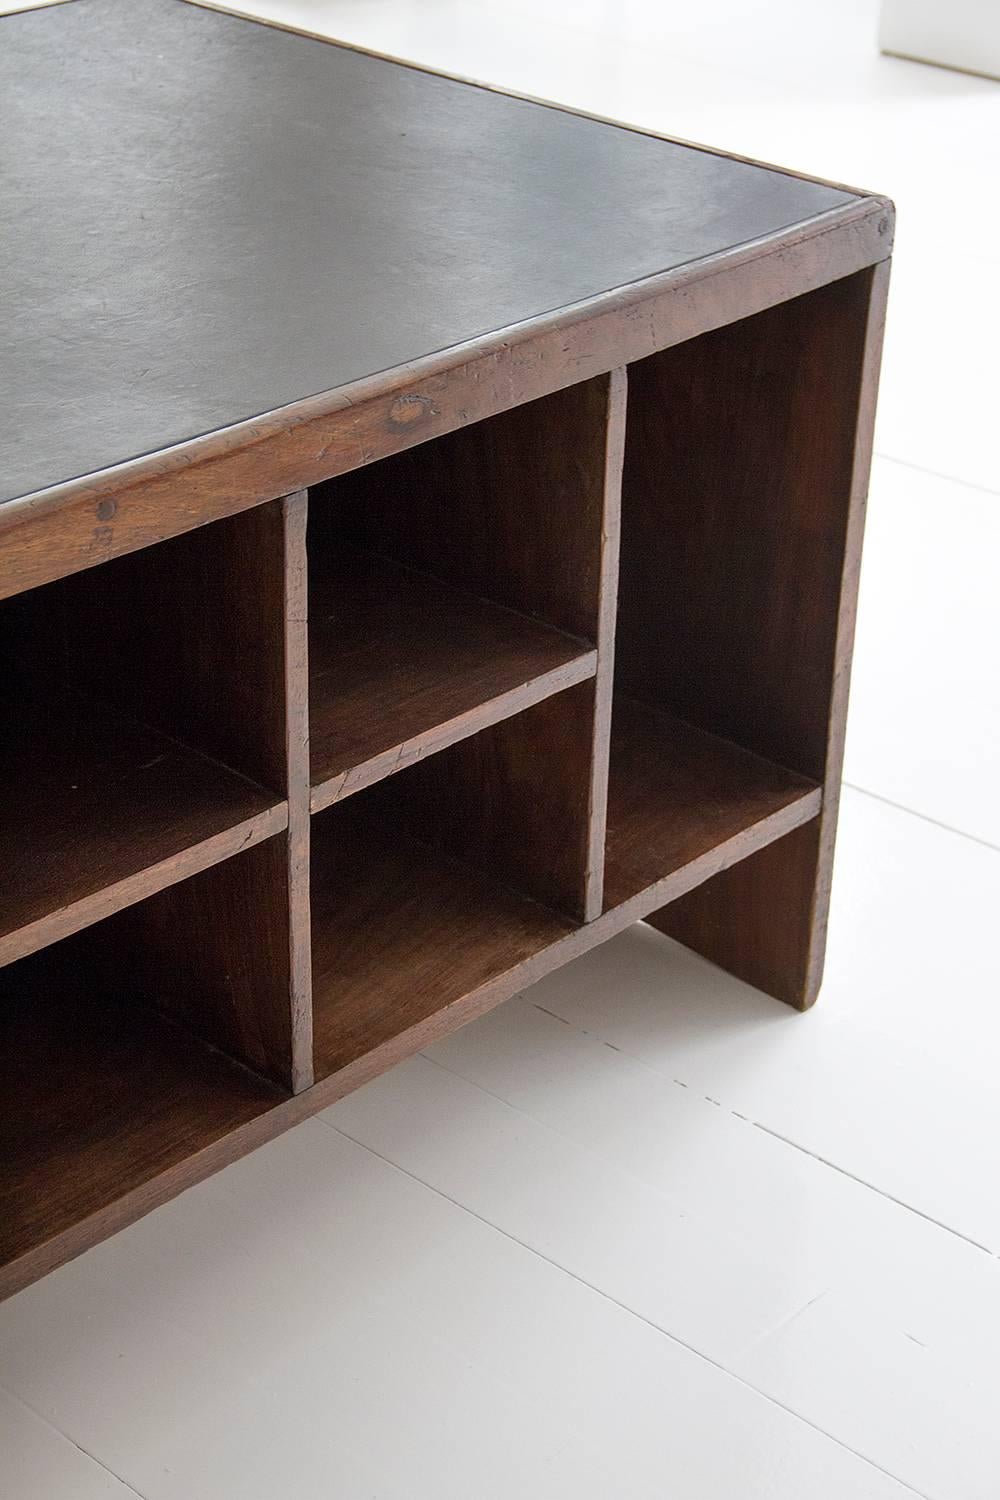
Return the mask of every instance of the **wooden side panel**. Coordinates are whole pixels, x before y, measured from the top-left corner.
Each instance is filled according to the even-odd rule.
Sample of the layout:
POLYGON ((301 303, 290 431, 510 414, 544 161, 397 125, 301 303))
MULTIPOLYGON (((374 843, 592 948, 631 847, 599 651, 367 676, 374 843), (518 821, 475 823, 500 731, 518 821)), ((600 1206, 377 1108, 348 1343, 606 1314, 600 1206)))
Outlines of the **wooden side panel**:
POLYGON ((319 487, 312 493, 311 542, 315 548, 342 538, 593 642, 597 639, 601 594, 605 467, 610 376, 601 376, 443 437, 319 487))
POLYGON ((860 554, 888 268, 881 265, 644 362, 630 371, 630 403, 623 499, 622 587, 618 632, 619 678, 630 692, 824 785, 822 822, 796 832, 651 918, 654 924, 750 981, 803 1009, 815 1000, 821 979, 860 554))
POLYGON ((718 874, 646 919, 654 926, 760 990, 801 1010, 815 1002, 821 981, 829 894, 830 859, 823 847, 824 820, 821 816, 718 874))

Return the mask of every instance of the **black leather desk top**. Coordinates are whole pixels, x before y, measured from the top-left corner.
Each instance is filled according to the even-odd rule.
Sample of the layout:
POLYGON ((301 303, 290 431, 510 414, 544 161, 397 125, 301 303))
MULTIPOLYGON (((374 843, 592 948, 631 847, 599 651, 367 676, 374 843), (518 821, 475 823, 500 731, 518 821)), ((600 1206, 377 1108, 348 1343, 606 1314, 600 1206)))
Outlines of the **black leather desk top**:
POLYGON ((434 76, 328 44, 169 0, 77 0, 0 19, 0 502, 210 431, 770 233, 852 201, 844 192, 434 76))

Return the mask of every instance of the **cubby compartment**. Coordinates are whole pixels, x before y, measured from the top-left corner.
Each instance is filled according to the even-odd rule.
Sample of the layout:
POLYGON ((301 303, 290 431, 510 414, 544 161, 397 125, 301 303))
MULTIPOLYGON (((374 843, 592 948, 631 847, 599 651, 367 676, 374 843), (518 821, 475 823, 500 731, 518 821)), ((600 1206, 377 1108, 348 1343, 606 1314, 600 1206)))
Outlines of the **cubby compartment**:
POLYGON ((278 1078, 287 1072, 292 1043, 283 839, 280 835, 0 970, 0 1296, 112 1231, 238 1153, 240 1135, 288 1096, 278 1078))
POLYGON ((691 873, 700 878, 818 815, 822 801, 818 785, 695 726, 665 709, 621 693, 614 698, 609 786, 605 906, 615 907, 658 886, 669 900, 671 878, 691 873))
POLYGON ((618 906, 646 890, 645 905, 659 926, 756 983, 800 1005, 813 995, 818 971, 809 953, 819 872, 819 816, 824 797, 835 796, 851 624, 844 574, 859 545, 857 500, 852 481, 871 277, 866 271, 651 356, 629 367, 606 862, 606 906, 618 906), (782 851, 765 860, 760 853, 777 840, 782 851), (719 872, 746 860, 727 880, 719 872))
POLYGON ((609 412, 616 395, 611 377, 599 377, 371 464, 310 491, 309 548, 309 621, 312 808, 315 812, 422 757, 595 675, 606 562, 606 476, 609 412))
POLYGON ((318 1080, 362 1060, 401 1056, 536 977, 532 961, 573 933, 580 919, 598 909, 603 818, 592 818, 596 770, 593 759, 594 685, 588 681, 497 724, 316 815, 312 821, 312 914, 315 1071, 318 1080))
POLYGON ((3 793, 0 815, 0 964, 7 963, 279 831, 286 823, 283 502, 278 502, 100 565, 0 603, 0 783, 3 793))

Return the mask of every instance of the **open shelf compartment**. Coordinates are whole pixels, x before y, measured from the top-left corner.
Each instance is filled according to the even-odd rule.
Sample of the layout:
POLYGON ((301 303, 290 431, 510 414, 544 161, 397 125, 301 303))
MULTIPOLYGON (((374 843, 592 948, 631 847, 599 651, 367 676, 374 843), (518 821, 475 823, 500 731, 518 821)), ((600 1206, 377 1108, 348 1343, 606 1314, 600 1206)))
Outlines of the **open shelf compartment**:
POLYGON ((280 1071, 282 1013, 287 1011, 288 975, 279 955, 287 946, 287 914, 280 879, 284 861, 280 835, 0 970, 0 1295, 122 1225, 200 1175, 189 1163, 205 1154, 205 1172, 214 1164, 210 1154, 288 1097, 287 1090, 264 1074, 280 1071), (240 912, 240 926, 224 926, 226 909, 240 912))
POLYGON ((280 595, 265 585, 283 569, 278 507, 267 506, 58 581, 0 603, 0 779, 4 792, 0 823, 0 964, 8 963, 280 830, 286 824, 280 595))
POLYGON ((630 364, 621 505, 621 539, 609 788, 605 909, 615 909, 645 891, 642 913, 658 927, 759 987, 801 1008, 814 1000, 820 980, 840 769, 862 504, 856 476, 859 407, 872 281, 863 271, 630 364))
POLYGON ((822 791, 815 783, 691 725, 660 708, 620 695, 614 701, 608 800, 605 908, 615 908, 646 892, 649 898, 667 902, 694 868, 702 879, 819 815, 822 791))
POLYGON ((549 909, 419 839, 403 834, 367 812, 360 799, 325 815, 331 821, 316 828, 313 847, 314 1057, 317 1077, 325 1077, 423 1026, 418 1045, 429 1043, 437 1026, 446 1031, 448 1009, 464 1006, 467 1016, 488 1003, 490 986, 572 931, 573 925, 549 909))
POLYGON ((505 977, 518 970, 527 984, 531 959, 573 933, 585 912, 594 877, 591 819, 593 684, 588 682, 567 690, 420 763, 315 816, 312 821, 312 907, 314 1062, 318 1080, 383 1050, 400 1056, 497 999, 505 977))
POLYGON ((320 486, 310 493, 309 548, 310 725, 312 809, 319 810, 433 752, 596 674, 605 513, 605 459, 609 381, 603 376, 434 440, 320 486))

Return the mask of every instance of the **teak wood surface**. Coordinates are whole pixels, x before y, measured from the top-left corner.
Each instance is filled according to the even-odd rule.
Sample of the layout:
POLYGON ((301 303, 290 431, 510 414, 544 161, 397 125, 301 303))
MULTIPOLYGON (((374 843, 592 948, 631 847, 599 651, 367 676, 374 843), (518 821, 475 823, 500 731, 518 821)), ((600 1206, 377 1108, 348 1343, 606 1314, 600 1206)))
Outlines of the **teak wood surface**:
POLYGON ((635 921, 646 919, 771 994, 804 1009, 820 988, 892 219, 888 202, 170 0, 78 0, 0 20, 0 86, 14 106, 5 144, 0 463, 0 758, 5 792, 0 831, 0 1295, 10 1294, 191 1184, 635 921))

